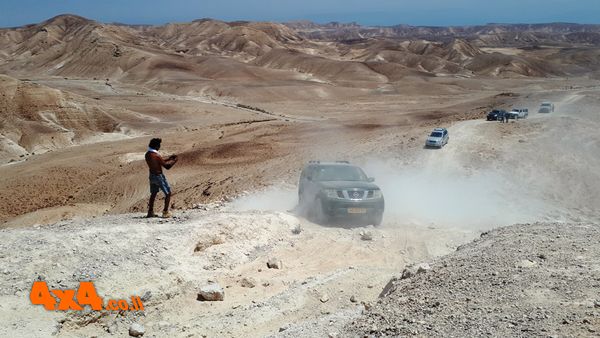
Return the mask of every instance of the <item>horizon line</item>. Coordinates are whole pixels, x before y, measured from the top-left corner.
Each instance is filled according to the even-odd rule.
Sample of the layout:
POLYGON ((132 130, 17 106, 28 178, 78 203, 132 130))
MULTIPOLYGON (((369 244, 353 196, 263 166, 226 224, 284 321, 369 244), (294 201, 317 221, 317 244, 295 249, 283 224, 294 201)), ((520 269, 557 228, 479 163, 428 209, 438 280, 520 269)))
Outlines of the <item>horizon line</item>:
POLYGON ((316 20, 304 19, 299 19, 283 21, 255 20, 233 20, 229 21, 210 17, 207 17, 183 21, 169 21, 162 23, 130 23, 115 21, 103 21, 89 18, 78 14, 68 13, 62 13, 41 21, 29 23, 18 26, 0 26, 0 29, 14 29, 38 25, 48 21, 62 17, 76 17, 103 24, 129 26, 165 26, 171 24, 182 24, 205 20, 218 21, 226 23, 245 22, 260 22, 269 23, 288 24, 306 22, 321 25, 335 24, 348 25, 358 25, 359 27, 370 28, 368 27, 387 28, 402 26, 421 28, 440 28, 463 27, 492 26, 510 26, 527 25, 531 26, 540 25, 561 25, 600 26, 600 23, 583 23, 559 21, 539 22, 528 23, 524 22, 507 23, 497 22, 492 22, 481 24, 445 25, 415 25, 400 23, 389 25, 366 25, 353 21, 340 21, 334 20, 325 22, 316 20))

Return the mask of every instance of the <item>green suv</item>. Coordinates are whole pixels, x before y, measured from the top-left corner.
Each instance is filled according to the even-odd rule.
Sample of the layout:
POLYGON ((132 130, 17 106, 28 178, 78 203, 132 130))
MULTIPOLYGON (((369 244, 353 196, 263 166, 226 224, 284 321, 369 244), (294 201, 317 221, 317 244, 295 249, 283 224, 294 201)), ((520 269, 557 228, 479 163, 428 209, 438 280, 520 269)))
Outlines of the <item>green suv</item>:
POLYGON ((299 182, 299 207, 310 219, 320 224, 325 224, 337 219, 350 219, 368 224, 381 225, 384 209, 384 199, 380 188, 373 183, 374 179, 367 176, 362 169, 345 161, 331 162, 310 161, 302 171, 299 182))

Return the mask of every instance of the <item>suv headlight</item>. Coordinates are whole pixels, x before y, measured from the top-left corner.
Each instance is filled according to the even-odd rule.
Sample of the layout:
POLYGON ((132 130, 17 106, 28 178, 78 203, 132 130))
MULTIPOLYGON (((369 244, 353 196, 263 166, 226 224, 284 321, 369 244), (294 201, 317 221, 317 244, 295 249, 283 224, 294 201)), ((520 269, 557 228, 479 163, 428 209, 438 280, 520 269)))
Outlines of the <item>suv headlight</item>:
POLYGON ((326 196, 333 199, 338 198, 337 190, 335 189, 324 189, 323 191, 326 196))
POLYGON ((374 199, 378 198, 382 198, 382 194, 381 190, 373 190, 373 195, 372 195, 374 199))

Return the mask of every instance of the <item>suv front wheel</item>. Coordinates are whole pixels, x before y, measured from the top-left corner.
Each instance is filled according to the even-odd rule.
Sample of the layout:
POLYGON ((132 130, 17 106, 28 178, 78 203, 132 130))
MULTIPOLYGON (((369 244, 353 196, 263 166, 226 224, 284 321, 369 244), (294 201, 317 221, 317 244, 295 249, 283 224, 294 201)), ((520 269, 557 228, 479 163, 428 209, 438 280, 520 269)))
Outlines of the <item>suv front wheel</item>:
POLYGON ((381 214, 371 217, 370 221, 369 222, 374 226, 380 226, 382 222, 383 214, 381 214))
POLYGON ((320 198, 317 198, 313 203, 313 205, 311 209, 311 220, 316 223, 322 225, 326 224, 329 220, 329 218, 325 212, 324 213, 322 202, 320 198))

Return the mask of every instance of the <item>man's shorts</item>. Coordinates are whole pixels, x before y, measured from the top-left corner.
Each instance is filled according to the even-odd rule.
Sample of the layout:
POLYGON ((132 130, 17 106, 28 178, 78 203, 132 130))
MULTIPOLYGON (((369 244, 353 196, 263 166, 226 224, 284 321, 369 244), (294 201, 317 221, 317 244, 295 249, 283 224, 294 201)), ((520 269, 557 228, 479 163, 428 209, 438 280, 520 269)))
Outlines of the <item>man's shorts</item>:
POLYGON ((150 174, 149 179, 150 186, 150 190, 151 194, 155 194, 159 192, 159 190, 162 190, 165 195, 170 194, 171 190, 169 185, 164 174, 154 175, 156 174, 150 174))

